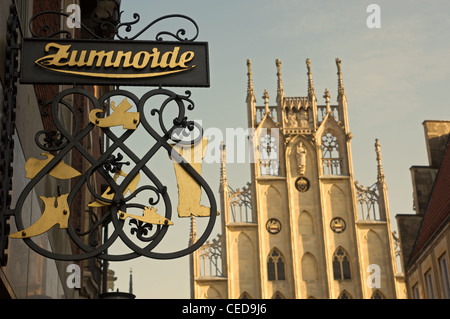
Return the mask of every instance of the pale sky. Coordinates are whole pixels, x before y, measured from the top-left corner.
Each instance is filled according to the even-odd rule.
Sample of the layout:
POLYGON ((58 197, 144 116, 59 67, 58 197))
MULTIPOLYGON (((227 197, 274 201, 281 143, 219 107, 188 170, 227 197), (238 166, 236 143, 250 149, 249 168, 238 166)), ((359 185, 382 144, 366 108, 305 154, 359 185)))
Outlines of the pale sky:
MULTIPOLYGON (((206 0, 172 0, 160 1, 122 0, 123 21, 132 20, 132 13, 139 12, 141 20, 134 27, 131 35, 161 16, 174 13, 187 15, 196 21, 200 30, 198 41, 209 42, 211 88, 191 89, 196 108, 188 114, 190 119, 202 120, 204 128, 215 127, 225 132, 226 128, 246 128, 247 120, 246 102, 247 74, 246 59, 252 60, 254 86, 258 105, 263 105, 262 95, 265 89, 269 91, 271 105, 275 105, 277 79, 275 60, 280 59, 282 63, 282 78, 286 96, 307 96, 306 58, 310 58, 314 84, 319 104, 324 104, 323 93, 327 87, 334 105, 337 94, 337 80, 335 58, 341 58, 343 77, 348 103, 349 126, 353 136, 351 144, 355 179, 365 186, 371 186, 376 180, 377 171, 374 144, 376 137, 380 140, 384 171, 387 182, 392 224, 395 229, 395 214, 413 212, 411 177, 409 168, 414 165, 428 165, 422 122, 426 120, 450 120, 450 110, 446 95, 450 90, 450 36, 450 1, 368 1, 232 0, 228 1, 206 0), (366 20, 370 14, 365 11, 370 3, 378 4, 381 10, 381 28, 367 28, 366 20)), ((128 291, 129 269, 133 268, 133 291, 137 298, 189 298, 189 258, 161 261, 141 257, 132 261, 110 264, 118 278, 115 285, 120 291, 128 291)), ((248 164, 227 164, 228 181, 231 187, 240 188, 250 181, 250 169, 248 164)), ((170 251, 174 247, 187 247, 189 224, 180 222, 181 231, 177 230, 160 243, 159 251, 170 251)), ((219 164, 204 164, 203 175, 215 193, 218 204, 219 164)), ((160 29, 156 26, 138 39, 151 41, 160 29)), ((173 181, 169 181, 173 207, 177 205, 176 189, 173 181)), ((218 219, 212 238, 221 232, 218 219)), ((164 174, 174 174, 164 171, 159 175, 164 182, 164 174)), ((139 94, 145 92, 142 88, 135 91, 139 94)), ((184 88, 173 91, 184 93, 184 88)))

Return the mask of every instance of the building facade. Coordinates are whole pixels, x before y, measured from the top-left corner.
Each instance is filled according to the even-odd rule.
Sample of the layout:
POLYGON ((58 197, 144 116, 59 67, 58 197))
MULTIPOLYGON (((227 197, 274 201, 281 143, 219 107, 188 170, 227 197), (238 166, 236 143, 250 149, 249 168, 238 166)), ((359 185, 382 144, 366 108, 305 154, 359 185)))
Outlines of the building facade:
MULTIPOLYGON (((336 59, 338 82, 337 104, 332 104, 328 89, 324 94, 325 104, 319 104, 313 83, 310 60, 306 59, 308 87, 306 96, 292 97, 285 95, 281 74, 281 62, 276 59, 277 77, 276 104, 270 105, 268 91, 263 94, 264 105, 256 105, 251 65, 247 60, 248 70, 247 106, 250 147, 254 151, 251 163, 251 183, 242 189, 231 189, 227 183, 224 146, 220 186, 222 235, 200 248, 191 256, 191 298, 301 298, 341 299, 360 298, 405 298, 403 278, 397 271, 395 244, 392 234, 386 182, 382 166, 380 144, 376 140, 374 157, 377 161, 377 181, 370 187, 361 186, 354 180, 351 149, 351 137, 347 113, 347 101, 342 76, 340 59, 336 59)), ((195 220, 193 221, 190 241, 196 241, 195 220)))
MULTIPOLYGON (((75 39, 86 38, 85 30, 70 25, 59 15, 36 17, 42 11, 54 11, 69 15, 74 10, 67 10, 75 5, 81 8, 81 21, 88 25, 93 14, 99 20, 112 17, 104 12, 108 8, 117 7, 121 1, 50 0, 46 1, 10 0, 0 0, 0 76, 1 80, 0 87, 0 116, 2 120, 2 150, 0 175, 4 182, 6 176, 12 179, 8 190, 2 183, 1 196, 1 209, 14 208, 14 204, 29 180, 25 175, 24 165, 29 158, 42 158, 42 150, 37 145, 37 132, 55 132, 54 122, 48 108, 49 102, 60 92, 69 87, 64 85, 22 85, 17 80, 14 86, 8 81, 12 78, 9 73, 11 46, 11 34, 15 33, 19 44, 22 38, 31 37, 40 32, 49 33, 56 31, 54 37, 59 38, 68 35, 75 39), (4 93, 8 90, 14 91, 15 107, 14 116, 8 117, 12 110, 7 110, 8 100, 4 93), (11 165, 5 168, 6 149, 13 158, 11 165), (18 19, 18 28, 11 29, 12 15, 18 19), (12 133, 4 137, 8 126, 12 133), (31 17, 35 17, 31 28, 29 24, 31 17)), ((7 239, 7 235, 17 231, 13 218, 7 221, 2 221, 2 241, 1 245, 2 261, 0 272, 0 299, 17 298, 97 298, 101 292, 102 276, 100 262, 94 258, 80 262, 64 262, 48 259, 34 252, 21 240, 7 239), (73 270, 70 266, 75 264, 80 267, 81 286, 72 286, 66 283, 73 270)), ((30 225, 42 215, 44 208, 39 199, 40 195, 55 196, 68 191, 73 185, 71 181, 45 177, 25 203, 22 212, 25 219, 30 225)), ((66 253, 76 253, 75 248, 70 246, 62 233, 53 229, 35 239, 41 246, 57 252, 66 253)), ((93 199, 80 193, 71 207, 71 217, 81 233, 85 230, 91 221, 79 212, 93 199)), ((99 155, 104 149, 104 141, 101 131, 97 129, 93 131, 83 143, 84 147, 93 154, 99 155)), ((76 105, 77 111, 88 115, 90 106, 87 100, 73 95, 64 100, 69 105, 76 105)), ((73 129, 75 120, 67 107, 58 113, 58 119, 70 133, 73 129)), ((74 152, 64 161, 81 172, 86 169, 86 163, 79 153, 74 152)), ((83 87, 98 97, 111 88, 103 86, 83 87)), ((40 142, 50 147, 59 137, 58 136, 40 136, 40 142)), ((107 285, 106 281, 113 281, 113 272, 108 271, 104 285, 111 287, 111 282, 107 285)), ((97 237, 101 241, 101 232, 97 237)), ((21 49, 16 47, 12 50, 21 49)))
POLYGON ((402 254, 402 263, 405 270, 405 282, 409 299, 450 299, 450 283, 449 260, 450 246, 450 146, 449 142, 450 130, 450 121, 427 121, 423 122, 429 166, 414 166, 410 168, 413 186, 413 194, 415 214, 400 214, 396 215, 402 254))

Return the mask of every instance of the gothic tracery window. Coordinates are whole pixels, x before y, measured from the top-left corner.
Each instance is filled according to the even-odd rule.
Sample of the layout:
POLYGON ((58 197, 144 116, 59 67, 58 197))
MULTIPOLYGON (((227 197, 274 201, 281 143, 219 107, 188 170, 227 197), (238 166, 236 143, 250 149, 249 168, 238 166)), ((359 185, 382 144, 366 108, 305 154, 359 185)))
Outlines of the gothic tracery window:
POLYGON ((285 297, 278 291, 273 295, 272 299, 285 299, 285 297))
POLYGON ((348 292, 344 290, 345 291, 342 291, 338 298, 339 299, 352 299, 351 295, 348 292))
POLYGON ((336 136, 330 132, 326 132, 322 137, 322 151, 323 173, 326 175, 340 175, 342 168, 342 160, 339 156, 339 147, 338 142, 336 136))
POLYGON ((385 299, 384 295, 378 290, 376 290, 372 295, 371 299, 385 299))
POLYGON ((355 182, 356 196, 358 204, 358 215, 361 220, 384 220, 385 218, 381 214, 379 204, 379 195, 377 184, 365 188, 357 182, 355 182))
POLYGON ((252 299, 251 297, 247 292, 243 292, 239 298, 240 299, 252 299))
POLYGON ((217 239, 214 239, 210 242, 209 240, 203 245, 199 248, 199 264, 200 276, 205 277, 222 277, 222 238, 219 234, 217 239))
POLYGON ((267 261, 268 280, 272 281, 277 280, 285 280, 284 258, 281 254, 277 249, 273 249, 269 255, 268 262, 267 261))
POLYGON ((351 279, 351 274, 350 261, 348 256, 345 250, 341 247, 339 247, 334 254, 333 259, 333 270, 334 280, 346 280, 351 279))
POLYGON ((259 150, 261 171, 261 175, 267 175, 278 176, 279 172, 278 143, 276 138, 270 134, 263 134, 260 139, 259 144, 259 150))
POLYGON ((233 222, 252 223, 253 221, 251 202, 251 196, 250 183, 248 183, 247 186, 242 189, 233 190, 230 186, 230 195, 229 199, 230 201, 230 205, 231 221, 233 222))

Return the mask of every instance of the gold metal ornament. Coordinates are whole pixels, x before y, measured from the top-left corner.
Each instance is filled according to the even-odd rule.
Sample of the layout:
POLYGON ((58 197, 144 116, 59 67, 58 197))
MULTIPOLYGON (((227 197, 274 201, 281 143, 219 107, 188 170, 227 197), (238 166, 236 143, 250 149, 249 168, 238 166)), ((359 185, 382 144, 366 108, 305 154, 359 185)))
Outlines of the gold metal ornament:
MULTIPOLYGON (((178 197, 179 201, 177 209, 179 217, 188 217, 192 216, 201 217, 209 217, 211 208, 200 205, 202 191, 200 184, 196 182, 190 174, 184 170, 182 166, 174 161, 174 166, 176 175, 178 190, 178 197)), ((175 147, 178 151, 189 164, 201 175, 202 164, 202 160, 205 154, 206 148, 208 143, 207 139, 202 139, 201 143, 197 143, 196 145, 190 147, 190 149, 179 147, 175 147)), ((218 211, 216 215, 220 215, 218 211)))
POLYGON ((339 217, 336 217, 332 219, 330 223, 330 228, 336 233, 342 233, 346 228, 346 224, 344 219, 339 217))
MULTIPOLYGON (((34 158, 30 158, 25 164, 26 176, 27 178, 31 179, 35 177, 54 157, 52 154, 45 153, 40 154, 47 157, 47 159, 42 160, 34 158)), ((70 179, 81 175, 81 173, 76 170, 62 161, 55 165, 54 167, 48 174, 58 179, 70 179)))
POLYGON ((114 102, 111 102, 111 108, 113 111, 110 115, 104 118, 98 118, 96 114, 104 112, 100 109, 93 109, 89 114, 89 121, 97 126, 102 127, 111 127, 118 126, 122 125, 124 129, 128 129, 135 130, 139 123, 140 118, 139 116, 139 112, 127 112, 132 106, 128 101, 126 98, 116 107, 114 102))
POLYGON ((59 197, 49 197, 40 196, 41 200, 44 202, 45 208, 44 212, 40 218, 33 224, 27 228, 21 231, 19 231, 13 234, 9 235, 10 238, 18 238, 16 239, 28 238, 40 235, 46 232, 50 229, 57 224, 59 224, 59 229, 68 228, 68 221, 70 214, 69 205, 68 207, 67 199, 69 194, 66 194, 59 197), (55 208, 55 202, 56 201, 57 205, 55 208))
POLYGON ((310 188, 310 182, 307 178, 303 177, 299 177, 295 182, 295 186, 298 191, 303 193, 309 190, 310 188))
POLYGON ((166 218, 156 213, 157 209, 153 207, 149 208, 150 207, 145 207, 143 211, 143 215, 142 216, 138 216, 125 213, 121 211, 119 211, 119 218, 123 220, 124 220, 129 217, 130 218, 135 219, 141 221, 145 223, 159 225, 173 225, 173 222, 166 218))
MULTIPOLYGON (((123 193, 124 197, 127 193, 128 192, 133 193, 136 189, 140 179, 140 173, 138 173, 131 181, 125 189, 123 193)), ((101 195, 101 197, 107 200, 111 200, 114 198, 115 194, 116 193, 112 192, 110 187, 108 187, 105 192, 101 195)), ((107 206, 111 205, 107 203, 100 200, 95 200, 95 201, 87 205, 90 207, 101 207, 107 206)), ((116 172, 113 177, 114 181, 117 181, 118 177, 121 176, 125 177, 128 175, 123 172, 123 170, 119 170, 121 171, 116 172)))

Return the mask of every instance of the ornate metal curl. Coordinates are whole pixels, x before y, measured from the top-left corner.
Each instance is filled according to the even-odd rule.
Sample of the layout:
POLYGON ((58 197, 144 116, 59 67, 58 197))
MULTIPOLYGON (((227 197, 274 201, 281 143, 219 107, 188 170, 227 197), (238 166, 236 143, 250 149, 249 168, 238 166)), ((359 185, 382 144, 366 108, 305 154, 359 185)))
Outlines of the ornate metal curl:
MULTIPOLYGON (((172 32, 164 30, 157 33, 155 37, 155 41, 163 41, 163 36, 168 36, 178 41, 185 42, 191 42, 196 40, 199 33, 199 29, 197 23, 190 17, 180 14, 173 14, 164 16, 154 20, 148 24, 133 36, 124 36, 120 34, 122 30, 127 34, 132 32, 134 27, 140 20, 140 16, 137 12, 133 14, 133 21, 125 22, 121 22, 123 11, 119 12, 117 21, 111 12, 106 11, 109 19, 101 19, 93 13, 90 18, 97 30, 88 26, 80 21, 77 21, 82 29, 86 31, 90 35, 92 39, 101 39, 136 40, 144 33, 161 21, 172 19, 179 19, 189 22, 194 27, 195 31, 194 35, 189 37, 184 37, 187 33, 185 28, 179 28, 176 32, 172 32), (104 31, 103 34, 99 34, 99 30, 104 31)), ((38 30, 34 30, 34 21, 40 17, 51 16, 53 15, 63 19, 65 21, 69 19, 73 22, 73 18, 68 13, 57 11, 44 11, 33 16, 30 20, 29 25, 29 29, 33 37, 38 38, 52 38, 64 36, 67 39, 72 39, 72 32, 65 30, 56 30, 50 25, 45 25, 38 30)))
POLYGON ((13 168, 12 164, 13 160, 14 142, 13 137, 14 133, 16 101, 18 72, 18 68, 19 64, 18 60, 20 45, 18 40, 20 32, 20 25, 15 5, 11 3, 10 10, 10 14, 7 23, 6 52, 5 59, 5 78, 3 92, 3 100, 1 128, 0 155, 0 212, 0 266, 6 266, 8 256, 6 252, 8 246, 8 236, 10 232, 10 227, 8 221, 12 213, 10 209, 12 184, 13 168))
MULTIPOLYGON (((91 167, 75 179, 67 198, 67 207, 71 208, 78 193, 88 190, 94 200, 101 204, 88 210, 91 222, 88 230, 82 232, 69 221, 67 228, 67 232, 72 243, 79 248, 80 254, 65 254, 53 252, 41 247, 31 238, 23 238, 24 242, 37 253, 52 259, 73 261, 94 257, 111 261, 127 260, 141 256, 158 259, 169 259, 181 257, 190 253, 197 249, 206 241, 213 229, 216 217, 217 207, 212 191, 204 179, 172 146, 180 140, 172 140, 172 133, 177 129, 184 130, 189 128, 191 122, 187 120, 186 109, 194 109, 189 95, 183 96, 162 88, 151 90, 139 98, 129 91, 121 90, 110 91, 97 99, 91 92, 78 88, 73 88, 62 91, 51 102, 51 113, 57 133, 65 142, 58 147, 52 149, 56 154, 28 183, 18 198, 13 214, 18 230, 25 229, 21 212, 25 201, 35 187, 47 174, 51 173, 70 152, 77 151, 91 167), (132 209, 146 209, 145 205, 133 201, 139 193, 152 192, 148 197, 150 206, 158 204, 164 206, 164 219, 172 220, 172 206, 168 191, 147 164, 160 149, 166 151, 204 190, 209 200, 210 212, 208 224, 202 236, 194 243, 182 250, 166 253, 152 251, 163 239, 169 228, 167 224, 152 225, 132 218, 128 223, 132 226, 129 235, 124 226, 125 221, 119 216, 132 209), (76 129, 73 133, 68 132, 58 117, 58 109, 64 107, 74 110, 67 100, 67 96, 81 95, 92 103, 95 109, 101 109, 105 102, 114 97, 124 97, 135 105, 140 116, 140 125, 149 135, 149 141, 154 140, 154 144, 150 145, 144 156, 139 157, 125 143, 136 130, 126 130, 119 137, 108 127, 101 128, 112 144, 97 159, 83 146, 82 141, 96 126, 90 122, 83 128, 76 129), (155 125, 151 125, 146 117, 145 104, 155 96, 164 96, 165 100, 160 107, 149 112, 152 118, 157 115, 162 135, 155 130, 155 125), (109 199, 98 193, 91 181, 96 174, 101 175, 109 187, 109 194, 113 194, 109 199), (127 245, 131 252, 122 254, 112 254, 108 249, 118 238, 127 245), (138 174, 145 175, 152 184, 130 189, 131 195, 126 195, 128 187, 135 179, 138 174), (96 241, 99 227, 106 223, 114 225, 111 234, 100 243, 96 241), (163 119, 163 114, 169 105, 179 111, 170 127, 163 119), (129 170, 120 184, 111 174, 123 173, 124 164, 129 170), (89 235, 88 244, 82 239, 84 235, 89 235), (95 207, 102 211, 94 214, 95 207), (144 247, 135 243, 137 238, 144 247), (136 240, 129 237, 130 234, 136 236, 136 240), (123 161, 125 155, 130 161, 123 161)), ((193 139, 182 143, 193 145, 199 139, 193 139)), ((36 142, 41 149, 48 151, 49 147, 36 142)), ((74 117, 82 115, 77 112, 71 112, 74 117)), ((75 122, 83 123, 82 119, 74 119, 75 122)), ((51 132, 43 132, 51 135, 51 132)))
MULTIPOLYGON (((35 134, 35 142, 47 159, 30 159, 32 163, 25 169, 30 180, 18 197, 13 210, 10 209, 11 200, 13 141, 18 72, 18 52, 21 48, 17 38, 20 27, 16 10, 12 4, 8 25, 5 81, 0 160, 1 183, 0 188, 0 264, 6 266, 9 229, 8 219, 13 215, 17 231, 15 238, 22 238, 28 247, 44 257, 58 260, 73 261, 88 259, 94 257, 110 261, 123 261, 143 256, 156 259, 170 259, 182 257, 200 248, 212 232, 217 214, 217 207, 212 190, 195 168, 175 149, 173 145, 193 146, 202 140, 203 128, 196 122, 188 120, 186 112, 195 108, 190 92, 180 95, 162 88, 151 90, 139 98, 130 91, 116 89, 96 98, 90 91, 75 87, 60 92, 51 100, 40 104, 42 116, 49 116, 53 122, 51 129, 45 129, 35 134), (166 152, 206 193, 210 207, 209 219, 203 234, 186 248, 166 253, 153 251, 168 232, 173 208, 167 187, 159 179, 147 163, 160 151, 166 152), (26 202, 41 181, 49 175, 59 179, 58 174, 65 179, 72 179, 69 193, 50 198, 41 196, 46 208, 61 215, 45 232, 59 224, 60 231, 66 231, 72 247, 76 247, 75 254, 55 252, 39 245, 32 239, 42 233, 27 234, 24 225, 23 207, 26 202), (121 135, 116 135, 109 125, 105 127, 86 119, 89 113, 70 103, 67 97, 79 95, 95 109, 102 112, 112 97, 123 96, 135 106, 140 117, 139 128, 147 133, 152 143, 141 158, 127 146, 126 142, 134 133, 136 129, 125 129, 121 135), (111 143, 109 148, 94 157, 82 143, 94 129, 101 130, 111 143), (144 210, 149 207, 134 200, 139 195, 146 195, 150 206, 157 206, 162 211, 156 216, 164 222, 148 223, 138 215, 131 215, 126 212, 137 209, 144 210), (147 102, 157 96, 164 96, 161 106, 150 110, 150 117, 154 117, 162 134, 157 132, 157 125, 150 125, 145 112, 147 102), (80 172, 63 161, 75 153, 86 163, 87 170, 80 172), (127 253, 113 254, 109 249, 119 239, 131 250, 127 253), (72 214, 89 214, 87 229, 81 229, 75 222, 72 214), (65 114, 71 114, 73 126, 69 132, 65 124, 57 117, 65 107, 65 114), (82 193, 94 201, 93 207, 78 207, 77 197, 82 193), (107 192, 100 194, 91 181, 99 177, 106 181, 107 192), (141 175, 151 180, 148 185, 132 188, 128 188, 141 175), (174 106, 179 113, 167 123, 164 116, 165 111, 174 106), (107 225, 113 225, 113 230, 101 238, 100 229, 107 225), (191 132, 197 129, 199 134, 194 138, 189 138, 191 132), (125 217, 130 218, 127 225, 125 217), (123 172, 127 165, 127 173, 123 172)), ((184 37, 187 30, 180 28, 177 32, 161 31, 156 34, 156 40, 161 42, 166 35, 182 42, 192 42, 197 38, 199 30, 195 21, 184 15, 168 15, 155 20, 131 37, 124 37, 119 33, 122 29, 129 34, 140 19, 138 14, 133 15, 133 21, 123 23, 119 20, 124 12, 120 12, 116 21, 111 13, 106 21, 92 15, 92 20, 97 28, 106 32, 102 35, 80 22, 81 27, 94 39, 104 39, 135 40, 162 20, 179 19, 192 23, 196 31, 192 37, 184 37)), ((56 11, 45 11, 32 16, 28 26, 33 36, 37 38, 72 37, 72 33, 65 30, 54 30, 51 25, 47 25, 36 31, 32 23, 37 19, 49 15, 56 15, 59 24, 72 17, 65 13, 56 11)), ((152 209, 148 214, 156 214, 152 209)))

